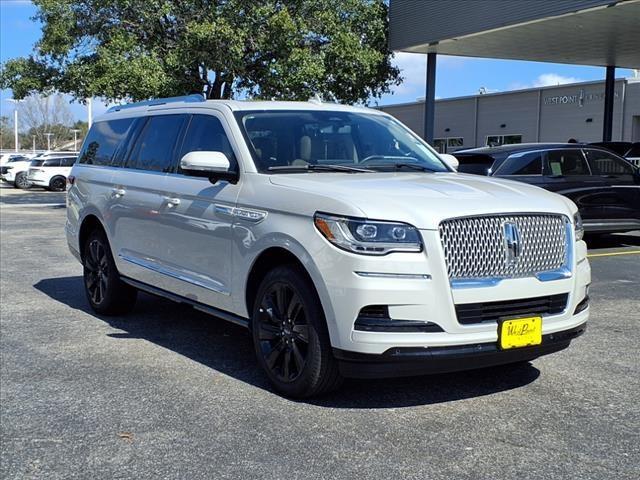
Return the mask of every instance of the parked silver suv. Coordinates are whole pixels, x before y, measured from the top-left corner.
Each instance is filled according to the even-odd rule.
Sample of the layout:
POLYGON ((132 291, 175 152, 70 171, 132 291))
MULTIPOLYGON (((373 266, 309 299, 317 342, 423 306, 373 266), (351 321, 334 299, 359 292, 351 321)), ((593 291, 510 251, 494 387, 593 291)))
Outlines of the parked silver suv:
POLYGON ((451 371, 524 361, 562 349, 584 331, 588 315, 589 266, 576 206, 568 199, 526 184, 455 173, 425 142, 388 115, 376 110, 319 103, 204 101, 199 95, 116 107, 93 124, 69 178, 67 234, 70 249, 83 265, 87 298, 99 314, 120 314, 132 309, 138 289, 169 298, 250 328, 258 361, 277 390, 289 396, 310 396, 335 388, 343 377, 381 377, 451 371))

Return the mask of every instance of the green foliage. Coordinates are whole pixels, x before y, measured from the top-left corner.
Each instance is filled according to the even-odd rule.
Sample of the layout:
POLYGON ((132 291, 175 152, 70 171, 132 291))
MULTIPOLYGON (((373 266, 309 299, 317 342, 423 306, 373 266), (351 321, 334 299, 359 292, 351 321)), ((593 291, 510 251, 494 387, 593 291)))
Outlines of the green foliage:
POLYGON ((0 76, 0 87, 13 89, 14 96, 19 99, 32 92, 62 91, 80 98, 98 96, 112 100, 127 99, 135 100, 202 92, 209 98, 231 98, 240 94, 252 97, 287 99, 306 99, 317 94, 347 102, 360 102, 387 92, 390 86, 400 82, 399 71, 389 63, 392 55, 387 46, 387 3, 381 0, 33 0, 38 8, 37 19, 43 23, 43 35, 31 57, 10 60, 4 64, 0 76))

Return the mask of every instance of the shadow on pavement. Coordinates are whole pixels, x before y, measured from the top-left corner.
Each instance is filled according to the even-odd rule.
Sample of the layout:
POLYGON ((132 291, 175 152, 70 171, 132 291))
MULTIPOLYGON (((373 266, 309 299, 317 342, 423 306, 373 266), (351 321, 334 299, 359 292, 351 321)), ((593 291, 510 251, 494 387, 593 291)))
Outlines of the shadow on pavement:
MULTIPOLYGON (((90 308, 85 297, 82 276, 42 279, 34 287, 54 300, 86 313, 107 323, 123 332, 108 334, 110 338, 123 339, 140 338, 154 343, 232 377, 260 388, 271 390, 266 378, 259 369, 255 360, 251 340, 245 329, 197 311, 190 307, 145 294, 140 295, 134 311, 127 316, 111 317, 98 317, 90 308)), ((347 380, 340 390, 319 398, 311 399, 303 402, 324 407, 360 409, 403 407, 434 404, 493 394, 524 386, 536 380, 541 372, 529 363, 480 370, 442 375, 366 381, 347 380)))
POLYGON ((589 250, 640 246, 640 237, 639 232, 632 232, 629 234, 604 234, 600 235, 590 234, 585 235, 585 240, 588 246, 589 250))
POLYGON ((35 205, 42 204, 50 204, 54 203, 59 204, 64 204, 66 201, 66 192, 53 192, 38 188, 33 188, 26 190, 21 190, 5 187, 0 190, 0 204, 13 205, 31 204, 35 205), (5 190, 13 190, 9 193, 4 191, 5 190))

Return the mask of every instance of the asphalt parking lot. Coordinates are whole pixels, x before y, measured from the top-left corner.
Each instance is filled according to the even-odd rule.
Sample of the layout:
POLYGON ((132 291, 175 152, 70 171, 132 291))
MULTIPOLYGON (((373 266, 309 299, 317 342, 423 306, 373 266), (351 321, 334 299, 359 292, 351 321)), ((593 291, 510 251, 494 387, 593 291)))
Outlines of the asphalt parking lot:
POLYGON ((348 381, 339 392, 307 402, 290 401, 272 393, 254 360, 249 337, 243 329, 164 300, 142 294, 133 315, 102 319, 90 311, 82 290, 81 267, 68 252, 64 237, 64 194, 33 189, 25 193, 2 185, 0 192, 1 319, 0 332, 1 478, 116 478, 255 478, 552 479, 637 479, 640 454, 640 233, 590 239, 593 273, 591 318, 587 333, 566 350, 517 368, 496 368, 466 373, 385 381, 348 381))

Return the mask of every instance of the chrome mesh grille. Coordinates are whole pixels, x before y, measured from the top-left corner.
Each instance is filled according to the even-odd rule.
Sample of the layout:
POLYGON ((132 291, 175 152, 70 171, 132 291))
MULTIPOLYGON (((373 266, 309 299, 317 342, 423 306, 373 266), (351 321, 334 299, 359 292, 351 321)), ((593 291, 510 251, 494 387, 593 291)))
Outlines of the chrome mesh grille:
POLYGON ((513 215, 484 216, 450 219, 441 222, 439 229, 450 279, 471 279, 495 277, 510 278, 533 276, 538 273, 558 269, 565 264, 567 253, 565 218, 557 215, 523 214, 513 215), (509 257, 504 230, 505 221, 516 225, 520 235, 521 250, 515 261, 509 257))

